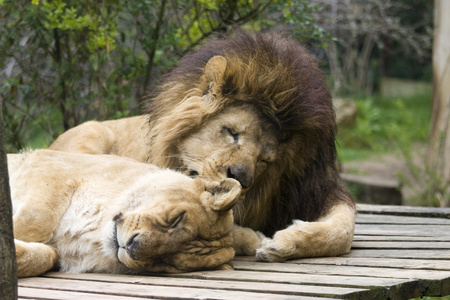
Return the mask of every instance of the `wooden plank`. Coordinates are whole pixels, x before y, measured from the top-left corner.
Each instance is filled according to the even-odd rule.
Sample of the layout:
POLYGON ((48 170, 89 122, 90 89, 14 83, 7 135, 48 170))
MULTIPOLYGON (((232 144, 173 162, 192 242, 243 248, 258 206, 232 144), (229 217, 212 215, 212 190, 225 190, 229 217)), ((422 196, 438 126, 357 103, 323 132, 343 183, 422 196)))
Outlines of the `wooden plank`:
POLYGON ((380 235, 362 235, 356 234, 358 235, 354 235, 353 240, 356 241, 398 241, 409 242, 413 241, 422 242, 450 242, 450 236, 442 237, 434 236, 430 237, 404 236, 380 235))
POLYGON ((274 283, 265 282, 261 283, 256 282, 251 284, 247 282, 231 281, 221 281, 197 279, 185 278, 178 278, 155 276, 133 276, 109 274, 94 274, 90 273, 84 274, 58 273, 54 272, 46 274, 46 277, 80 280, 84 280, 121 283, 154 285, 163 286, 192 287, 241 291, 247 291, 265 293, 283 294, 294 295, 327 297, 353 299, 359 299, 363 298, 370 299, 370 291, 366 289, 348 288, 307 285, 298 285, 274 283))
POLYGON ((318 274, 322 275, 357 276, 368 278, 376 277, 385 278, 412 279, 417 279, 419 289, 424 292, 423 296, 441 295, 445 295, 445 291, 450 287, 450 271, 422 270, 410 270, 390 268, 350 267, 352 266, 335 266, 315 265, 284 263, 273 263, 269 264, 265 263, 245 262, 236 262, 234 266, 237 270, 262 271, 280 272, 287 273, 291 272, 293 273, 318 274))
POLYGON ((371 224, 356 224, 355 229, 355 234, 363 235, 393 235, 397 236, 401 235, 410 236, 423 236, 438 237, 442 236, 446 237, 450 236, 450 226, 444 225, 406 225, 384 224, 379 224, 375 225, 371 224))
POLYGON ((296 264, 290 263, 273 263, 269 264, 265 263, 247 262, 236 262, 234 266, 236 270, 260 271, 264 271, 290 273, 303 273, 307 274, 359 276, 369 278, 373 277, 407 279, 418 279, 420 290, 426 291, 424 295, 443 295, 445 290, 450 287, 450 271, 422 270, 410 270, 390 268, 381 268, 342 266, 310 265, 300 263, 296 264))
POLYGON ((93 293, 122 296, 149 297, 180 299, 194 299, 198 298, 219 299, 227 299, 231 300, 247 298, 248 299, 298 299, 298 296, 288 295, 284 294, 256 293, 228 290, 210 289, 190 288, 167 286, 160 286, 133 284, 134 285, 111 282, 95 282, 80 280, 71 280, 55 278, 35 277, 31 278, 23 278, 19 280, 19 287, 38 288, 42 288, 63 291, 89 293, 93 293))
POLYGON ((236 272, 218 271, 212 271, 210 272, 196 272, 184 274, 175 274, 172 276, 195 278, 221 280, 227 280, 263 282, 278 282, 294 284, 302 284, 321 285, 341 287, 353 287, 372 290, 372 296, 376 296, 382 298, 387 298, 387 297, 403 299, 403 295, 407 295, 410 299, 417 295, 421 295, 421 285, 418 280, 374 277, 349 276, 333 275, 327 275, 291 273, 269 272, 243 271, 236 272))
POLYGON ((391 242, 379 241, 354 241, 352 245, 352 249, 446 249, 450 250, 450 242, 416 242, 418 241, 413 242, 395 241, 391 242))
MULTIPOLYGON (((383 259, 375 260, 373 258, 341 256, 339 257, 328 257, 308 258, 304 258, 293 260, 289 260, 288 263, 301 263, 325 265, 342 265, 357 266, 380 267, 387 267, 411 269, 447 270, 450 270, 450 260, 443 260, 433 259, 429 260, 425 259, 384 258, 383 259)), ((250 256, 236 256, 232 263, 241 261, 256 262, 257 258, 250 256)))
POLYGON ((356 222, 362 224, 384 224, 382 223, 389 224, 418 224, 439 225, 450 225, 450 219, 444 218, 415 217, 409 216, 382 215, 366 214, 357 214, 356 222))
POLYGON ((380 249, 352 249, 350 253, 343 256, 344 257, 349 257, 384 258, 397 258, 420 259, 424 258, 429 259, 436 259, 440 260, 444 259, 450 259, 450 250, 435 250, 423 249, 409 250, 401 249, 403 250, 395 249, 384 250, 380 249))
POLYGON ((446 218, 450 218, 450 208, 421 207, 407 206, 383 205, 379 205, 363 204, 357 203, 357 210, 359 213, 376 214, 381 214, 401 216, 410 216, 431 217, 446 218))
POLYGON ((18 287, 18 293, 19 299, 28 299, 63 300, 136 300, 136 297, 119 296, 115 295, 110 295, 94 293, 89 293, 66 291, 55 290, 49 289, 36 288, 18 287))
POLYGON ((322 258, 310 258, 295 260, 291 263, 297 263, 319 265, 330 265, 351 266, 374 267, 378 268, 383 267, 402 269, 412 269, 435 270, 450 271, 450 260, 436 260, 414 259, 390 258, 377 259, 361 257, 326 257, 322 258))
POLYGON ((337 265, 333 266, 319 265, 312 265, 308 264, 287 262, 288 263, 276 263, 252 262, 236 261, 233 265, 236 270, 257 271, 279 272, 286 273, 324 274, 325 275, 335 275, 356 276, 388 278, 409 279, 424 279, 441 280, 449 278, 450 280, 450 271, 423 270, 387 268, 380 267, 376 268, 366 267, 357 267, 337 265))

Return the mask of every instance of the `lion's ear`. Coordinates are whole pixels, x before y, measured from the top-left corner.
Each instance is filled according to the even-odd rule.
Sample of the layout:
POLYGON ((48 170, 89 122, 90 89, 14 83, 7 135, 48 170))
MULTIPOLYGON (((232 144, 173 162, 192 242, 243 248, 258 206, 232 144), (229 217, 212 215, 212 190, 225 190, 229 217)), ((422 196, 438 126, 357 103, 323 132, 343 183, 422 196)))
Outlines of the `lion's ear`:
POLYGON ((205 67, 205 75, 208 83, 214 82, 215 83, 220 85, 222 81, 225 70, 227 65, 227 61, 225 57, 221 56, 213 56, 207 63, 205 67))
POLYGON ((211 200, 209 204, 213 210, 218 211, 225 211, 230 209, 239 201, 239 197, 241 192, 241 187, 240 183, 236 180, 229 178, 223 179, 219 182, 206 182, 206 191, 210 193, 211 200))

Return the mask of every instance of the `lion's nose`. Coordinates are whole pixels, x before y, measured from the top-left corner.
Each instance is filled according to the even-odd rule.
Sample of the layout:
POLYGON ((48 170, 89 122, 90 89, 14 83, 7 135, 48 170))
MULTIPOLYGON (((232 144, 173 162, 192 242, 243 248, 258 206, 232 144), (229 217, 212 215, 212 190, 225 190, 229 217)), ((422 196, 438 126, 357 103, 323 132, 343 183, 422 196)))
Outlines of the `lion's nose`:
POLYGON ((235 179, 240 182, 242 188, 247 188, 251 186, 253 182, 253 175, 250 171, 248 167, 241 165, 236 165, 229 167, 227 171, 227 177, 235 179))

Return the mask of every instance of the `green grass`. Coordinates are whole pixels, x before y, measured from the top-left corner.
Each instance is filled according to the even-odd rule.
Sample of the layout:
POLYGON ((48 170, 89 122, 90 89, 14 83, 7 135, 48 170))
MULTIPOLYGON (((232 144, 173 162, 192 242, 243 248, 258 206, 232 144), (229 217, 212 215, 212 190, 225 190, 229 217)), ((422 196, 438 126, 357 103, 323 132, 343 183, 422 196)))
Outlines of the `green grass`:
POLYGON ((408 98, 401 98, 375 97, 355 100, 358 108, 358 116, 355 124, 351 127, 343 127, 339 128, 337 143, 338 154, 341 162, 345 162, 359 160, 363 160, 375 155, 396 152, 401 147, 404 149, 418 143, 423 143, 427 142, 430 126, 431 101, 431 94, 423 94, 408 98))

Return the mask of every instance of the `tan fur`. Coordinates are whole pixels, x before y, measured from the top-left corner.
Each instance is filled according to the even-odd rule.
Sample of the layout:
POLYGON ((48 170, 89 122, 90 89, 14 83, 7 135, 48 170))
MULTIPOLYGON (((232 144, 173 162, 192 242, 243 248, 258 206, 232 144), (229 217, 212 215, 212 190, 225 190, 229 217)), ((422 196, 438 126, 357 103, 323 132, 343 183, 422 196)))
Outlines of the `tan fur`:
POLYGON ((58 266, 61 271, 70 272, 144 273, 149 272, 180 272, 208 268, 222 268, 234 255, 231 232, 233 224, 232 206, 238 201, 241 189, 237 180, 227 179, 217 182, 208 182, 199 178, 193 179, 168 169, 160 169, 152 165, 112 155, 94 155, 67 153, 49 150, 38 150, 22 154, 8 155, 13 208, 13 221, 19 277, 36 276, 58 266))
POLYGON ((146 161, 148 153, 146 150, 146 136, 148 132, 147 116, 137 116, 123 119, 102 122, 92 121, 87 122, 69 130, 55 140, 50 147, 50 149, 57 150, 63 150, 67 152, 94 154, 115 154, 136 159, 140 161, 146 161))
POLYGON ((272 239, 265 238, 257 252, 257 256, 264 260, 277 261, 283 261, 291 258, 306 257, 329 256, 335 256, 350 252, 354 229, 354 210, 346 204, 341 203, 334 206, 328 214, 313 222, 294 221, 294 224, 283 230, 278 231, 272 239))
MULTIPOLYGON (((278 261, 296 257, 340 255, 348 252, 352 241, 355 215, 353 200, 343 186, 336 167, 336 150, 335 145, 336 125, 331 96, 326 87, 326 81, 315 60, 301 45, 278 34, 249 34, 238 30, 233 36, 211 41, 199 50, 181 60, 178 67, 171 72, 156 92, 148 97, 148 123, 141 128, 142 133, 133 133, 145 138, 146 144, 131 136, 126 140, 127 130, 115 127, 123 143, 136 145, 135 154, 107 151, 141 160, 147 152, 147 161, 162 167, 167 167, 210 180, 218 180, 231 177, 237 179, 243 187, 242 202, 234 208, 235 223, 273 237, 261 240, 261 233, 235 227, 235 247, 238 254, 256 254, 261 260, 278 261)), ((86 132, 96 131, 79 128, 70 129, 72 133, 67 143, 57 143, 65 133, 50 148, 66 151, 82 151, 81 147, 74 149, 71 144, 85 145, 93 141, 86 138, 86 132)), ((97 131, 96 143, 102 140, 102 131, 97 131)), ((112 123, 103 122, 101 126, 112 127, 112 123)), ((130 118, 121 122, 132 122, 130 118)))

